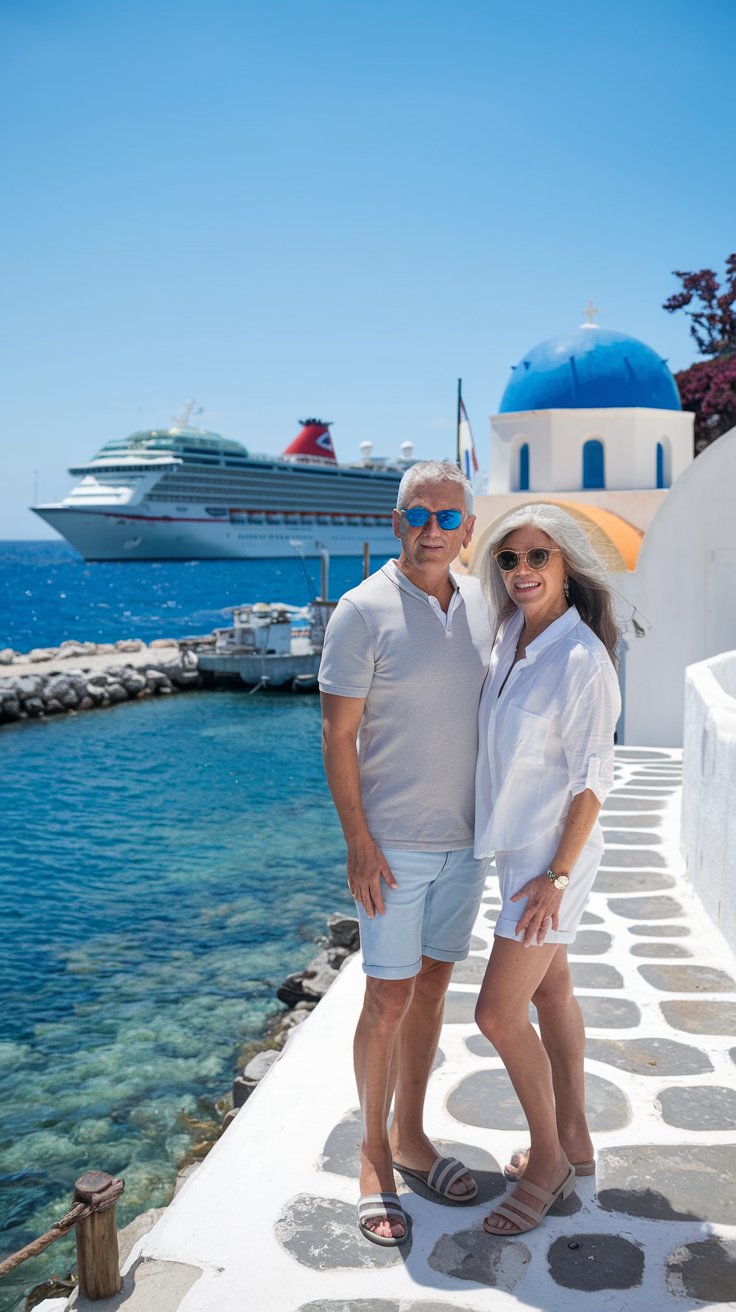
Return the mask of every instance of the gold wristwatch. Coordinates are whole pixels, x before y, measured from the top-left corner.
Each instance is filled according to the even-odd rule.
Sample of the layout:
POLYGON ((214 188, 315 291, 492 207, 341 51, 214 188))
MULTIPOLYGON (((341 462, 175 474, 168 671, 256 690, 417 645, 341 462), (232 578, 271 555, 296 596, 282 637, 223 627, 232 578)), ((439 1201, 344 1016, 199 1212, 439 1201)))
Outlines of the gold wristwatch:
POLYGON ((556 873, 551 869, 547 869, 547 876, 553 884, 555 888, 562 890, 566 889, 570 882, 568 873, 556 873))

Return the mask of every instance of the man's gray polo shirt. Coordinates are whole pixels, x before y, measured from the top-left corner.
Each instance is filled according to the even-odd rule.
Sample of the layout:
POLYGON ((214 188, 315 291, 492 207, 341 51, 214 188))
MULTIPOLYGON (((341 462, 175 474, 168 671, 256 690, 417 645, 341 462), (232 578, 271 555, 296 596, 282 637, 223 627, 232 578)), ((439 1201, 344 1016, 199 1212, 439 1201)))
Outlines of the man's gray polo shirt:
POLYGON ((444 852, 474 845, 474 794, 478 706, 490 655, 491 637, 488 610, 476 578, 450 576, 460 601, 448 611, 447 628, 424 592, 412 584, 391 561, 341 598, 328 625, 319 675, 321 692, 366 700, 358 741, 362 802, 370 834, 380 847, 444 852))

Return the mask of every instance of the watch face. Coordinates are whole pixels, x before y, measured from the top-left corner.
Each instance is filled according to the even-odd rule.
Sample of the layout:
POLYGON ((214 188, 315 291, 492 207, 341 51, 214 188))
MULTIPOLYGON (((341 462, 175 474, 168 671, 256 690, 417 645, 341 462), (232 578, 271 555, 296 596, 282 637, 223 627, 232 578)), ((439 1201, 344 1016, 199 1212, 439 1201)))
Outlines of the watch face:
POLYGON ((569 881, 569 877, 565 875, 558 875, 554 880, 554 886, 559 889, 564 889, 568 887, 569 881))

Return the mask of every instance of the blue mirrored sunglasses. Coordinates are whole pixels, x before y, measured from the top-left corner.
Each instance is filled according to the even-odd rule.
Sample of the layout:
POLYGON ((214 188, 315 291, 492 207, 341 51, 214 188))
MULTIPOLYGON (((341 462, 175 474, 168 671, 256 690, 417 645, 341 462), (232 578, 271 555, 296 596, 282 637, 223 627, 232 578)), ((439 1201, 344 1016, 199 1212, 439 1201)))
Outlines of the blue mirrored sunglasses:
POLYGON ((432 512, 420 506, 402 510, 398 513, 405 515, 408 523, 413 527, 422 527, 426 525, 434 513, 439 528, 447 531, 457 529, 463 521, 463 512, 456 509, 444 509, 436 512, 432 512))

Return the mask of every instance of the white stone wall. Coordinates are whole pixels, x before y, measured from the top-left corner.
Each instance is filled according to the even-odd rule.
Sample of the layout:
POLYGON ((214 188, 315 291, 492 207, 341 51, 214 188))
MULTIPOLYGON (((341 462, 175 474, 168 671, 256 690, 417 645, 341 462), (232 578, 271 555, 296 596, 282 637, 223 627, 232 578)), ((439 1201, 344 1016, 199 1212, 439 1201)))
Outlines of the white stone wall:
POLYGON ((706 909, 731 946, 736 951, 736 650, 687 667, 685 684, 684 753, 682 840, 690 877, 706 909))
POLYGON ((612 574, 610 579, 621 599, 621 614, 633 614, 644 635, 636 637, 630 624, 622 674, 624 705, 621 741, 639 745, 680 746, 683 741, 683 691, 686 666, 736 648, 736 532, 734 528, 734 490, 736 486, 736 428, 718 439, 687 467, 660 505, 644 537, 635 573, 612 574))

